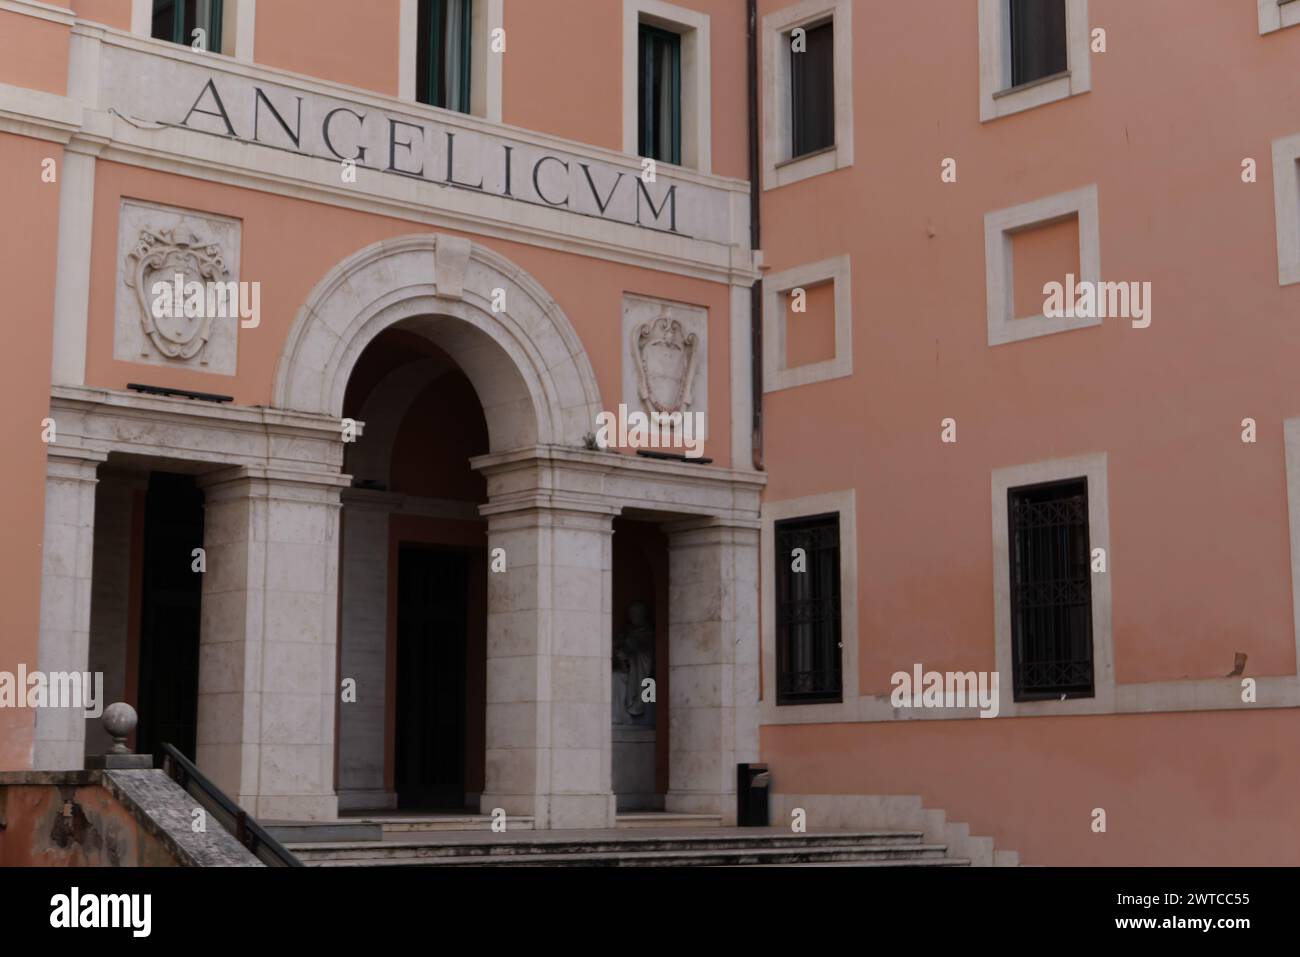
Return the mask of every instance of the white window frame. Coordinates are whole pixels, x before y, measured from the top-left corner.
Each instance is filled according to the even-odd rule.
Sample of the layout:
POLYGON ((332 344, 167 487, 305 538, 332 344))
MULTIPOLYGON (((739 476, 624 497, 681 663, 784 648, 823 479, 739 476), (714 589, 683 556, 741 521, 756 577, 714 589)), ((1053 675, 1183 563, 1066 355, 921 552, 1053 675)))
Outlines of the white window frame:
POLYGON ((856 490, 848 489, 809 496, 763 503, 761 508, 760 561, 762 614, 761 647, 764 681, 761 708, 762 721, 766 724, 811 723, 862 720, 859 689, 858 556, 856 544, 856 490), (841 701, 777 705, 776 617, 775 596, 775 524, 779 521, 822 515, 837 512, 839 521, 841 666, 841 701))
POLYGON ((1300 283, 1300 133, 1273 141, 1272 148, 1276 232, 1279 269, 1279 285, 1283 286, 1300 283))
MULTIPOLYGON (((472 13, 471 115, 499 123, 502 119, 503 65, 504 54, 491 51, 491 32, 504 25, 503 0, 473 0, 472 13)), ((399 44, 398 70, 399 99, 417 103, 418 0, 399 0, 399 44)))
POLYGON ((711 128, 711 60, 710 17, 706 14, 657 0, 623 0, 623 51, 622 74, 623 152, 639 156, 639 26, 644 23, 681 35, 681 165, 705 173, 712 173, 711 128))
POLYGON ((1004 717, 1114 712, 1116 695, 1113 638, 1111 625, 1113 557, 1109 540, 1108 455, 1102 452, 992 470, 993 583, 995 627, 995 660, 999 678, 1000 715, 1004 717), (1077 478, 1087 479, 1090 549, 1105 549, 1107 572, 1092 572, 1091 593, 1094 694, 1092 698, 1018 702, 1014 698, 1010 581, 1010 536, 1007 501, 1009 489, 1077 478))
MULTIPOLYGON (((222 49, 215 52, 248 62, 254 62, 256 15, 256 0, 225 0, 222 15, 222 49)), ((152 32, 153 0, 132 0, 131 13, 131 34, 150 38, 152 32)))
POLYGON ((1098 186, 1092 183, 1087 187, 986 214, 985 221, 986 282, 988 341, 989 347, 1099 325, 1102 321, 1101 317, 1047 318, 1041 314, 1020 318, 1015 317, 1013 238, 1016 234, 1051 225, 1069 217, 1077 216, 1080 267, 1076 282, 1100 282, 1101 271, 1098 186))
POLYGON ((851 261, 848 254, 765 276, 763 282, 763 392, 767 393, 852 375, 852 310, 851 261), (833 283, 835 353, 831 359, 788 368, 787 324, 788 318, 787 297, 790 290, 821 285, 827 282, 833 283))
POLYGON ((1266 35, 1296 25, 1300 25, 1300 0, 1257 0, 1259 20, 1259 35, 1266 35))
POLYGON ((1297 669, 1297 685, 1300 685, 1300 417, 1284 420, 1285 462, 1291 565, 1291 576, 1297 669))
POLYGON ((762 34, 763 66, 762 85, 763 113, 762 130, 763 190, 770 190, 853 165, 853 52, 852 7, 850 0, 807 0, 797 5, 763 17, 762 34), (833 147, 798 158, 792 158, 791 77, 789 57, 789 34, 794 28, 818 25, 828 20, 834 22, 835 143, 833 147))
POLYGON ((1066 0, 1067 38, 1067 70, 1063 74, 1045 78, 1013 88, 1012 84, 1009 0, 979 0, 980 64, 980 122, 987 122, 1090 91, 1091 85, 1088 0, 1066 0))

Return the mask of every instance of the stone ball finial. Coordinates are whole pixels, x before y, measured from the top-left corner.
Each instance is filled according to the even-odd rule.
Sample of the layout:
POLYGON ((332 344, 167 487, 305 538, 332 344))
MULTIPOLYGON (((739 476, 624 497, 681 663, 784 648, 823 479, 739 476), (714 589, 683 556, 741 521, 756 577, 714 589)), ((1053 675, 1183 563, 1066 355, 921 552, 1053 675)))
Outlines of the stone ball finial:
POLYGON ((102 725, 113 739, 112 754, 127 754, 131 753, 126 743, 126 739, 136 728, 138 721, 138 714, 130 704, 123 702, 116 702, 106 707, 101 718, 102 725))

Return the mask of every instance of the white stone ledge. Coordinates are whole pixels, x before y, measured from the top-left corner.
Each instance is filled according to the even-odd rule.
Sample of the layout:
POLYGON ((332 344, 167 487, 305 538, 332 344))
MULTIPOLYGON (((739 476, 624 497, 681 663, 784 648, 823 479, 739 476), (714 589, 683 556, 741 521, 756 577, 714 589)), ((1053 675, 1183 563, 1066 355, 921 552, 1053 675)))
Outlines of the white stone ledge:
POLYGON ((67 144, 83 124, 84 111, 79 103, 66 96, 0 82, 0 132, 67 144))

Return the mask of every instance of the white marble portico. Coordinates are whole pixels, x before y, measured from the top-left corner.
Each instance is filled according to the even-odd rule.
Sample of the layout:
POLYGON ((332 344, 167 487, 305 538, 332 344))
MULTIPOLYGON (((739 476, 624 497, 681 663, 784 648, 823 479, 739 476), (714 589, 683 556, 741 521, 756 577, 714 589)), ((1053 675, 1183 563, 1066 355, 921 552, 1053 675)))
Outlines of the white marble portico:
MULTIPOLYGON (((657 461, 582 448, 602 401, 591 366, 566 316, 537 281, 497 254, 469 241, 424 234, 376 244, 353 255, 325 277, 299 312, 279 367, 272 408, 230 406, 76 386, 55 386, 50 409, 60 431, 50 457, 50 504, 45 562, 66 572, 46 579, 70 593, 43 601, 41 667, 85 668, 89 594, 95 465, 110 454, 177 465, 198 474, 205 493, 207 563, 202 602, 198 765, 255 816, 320 820, 337 816, 336 761, 362 745, 337 741, 339 625, 374 617, 374 610, 340 604, 339 508, 367 498, 343 473, 342 405, 349 374, 367 343, 394 326, 427 336, 462 368, 482 401, 491 451, 471 462, 488 480, 488 547, 505 549, 508 570, 488 576, 486 778, 481 807, 534 816, 537 827, 605 827, 614 824, 610 712, 612 521, 620 513, 663 522, 670 546, 670 786, 666 809, 715 813, 734 821, 735 762, 756 760, 758 685, 757 570, 760 474, 686 463, 657 461), (495 290, 505 290, 506 310, 491 311, 495 290)), ((77 765, 84 747, 84 722, 66 722, 39 741, 47 765, 77 765)))

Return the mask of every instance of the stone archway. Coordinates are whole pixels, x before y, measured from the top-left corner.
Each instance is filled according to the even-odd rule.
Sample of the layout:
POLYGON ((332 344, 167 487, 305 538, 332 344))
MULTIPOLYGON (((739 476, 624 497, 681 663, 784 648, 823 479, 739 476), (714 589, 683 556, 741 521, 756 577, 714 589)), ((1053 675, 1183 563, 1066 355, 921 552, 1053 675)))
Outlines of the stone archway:
MULTIPOLYGON (((283 411, 341 418, 349 378, 366 348, 385 330, 398 329, 426 337, 461 368, 477 394, 487 426, 489 453, 533 460, 549 451, 577 450, 601 408, 595 374, 568 319, 533 278, 496 253, 457 237, 422 235, 377 243, 349 257, 320 282, 303 306, 288 339, 275 384, 274 404, 283 411)), ((610 785, 609 698, 609 579, 612 518, 619 508, 574 486, 571 502, 562 483, 543 496, 497 492, 484 508, 490 552, 502 556, 506 573, 488 575, 484 810, 532 817, 538 827, 612 826, 615 805, 610 785)))
POLYGON ((424 334, 450 355, 470 378, 483 406, 493 453, 534 446, 579 445, 600 410, 599 391, 593 369, 569 320, 536 280, 501 255, 461 238, 423 234, 375 243, 341 262, 319 283, 300 310, 288 338, 275 382, 274 405, 284 410, 340 416, 349 375, 366 346, 383 330, 397 326, 424 334))

